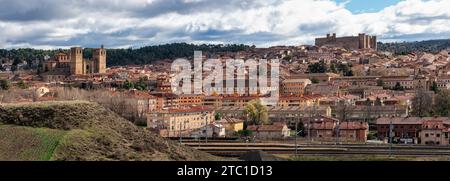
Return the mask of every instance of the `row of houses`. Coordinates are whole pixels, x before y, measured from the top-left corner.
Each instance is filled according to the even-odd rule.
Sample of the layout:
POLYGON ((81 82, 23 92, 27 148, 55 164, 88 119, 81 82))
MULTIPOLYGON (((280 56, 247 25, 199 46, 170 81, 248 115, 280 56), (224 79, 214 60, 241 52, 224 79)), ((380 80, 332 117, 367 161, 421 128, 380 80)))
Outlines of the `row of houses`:
POLYGON ((409 144, 438 145, 450 145, 450 140, 449 136, 450 128, 450 118, 446 117, 425 117, 421 118, 417 117, 408 117, 404 118, 383 118, 377 119, 376 124, 378 139, 383 140, 387 140, 392 139, 393 142, 409 144))

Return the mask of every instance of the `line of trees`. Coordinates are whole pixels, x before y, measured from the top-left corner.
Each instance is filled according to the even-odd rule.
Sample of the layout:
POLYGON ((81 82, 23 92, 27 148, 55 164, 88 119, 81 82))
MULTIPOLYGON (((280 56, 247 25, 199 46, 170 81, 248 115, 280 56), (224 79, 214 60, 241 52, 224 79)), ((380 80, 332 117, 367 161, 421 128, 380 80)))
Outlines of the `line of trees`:
MULTIPOLYGON (((154 61, 167 59, 184 58, 193 57, 193 52, 197 50, 210 53, 225 52, 235 52, 247 50, 254 48, 247 45, 239 44, 229 44, 225 45, 219 44, 218 45, 206 44, 199 45, 183 43, 174 43, 170 44, 147 46, 135 49, 131 48, 125 49, 107 49, 107 66, 126 65, 131 65, 129 64, 139 65, 148 64, 154 61)), ((60 52, 68 53, 68 49, 43 50, 28 48, 21 49, 14 49, 8 50, 4 49, 0 49, 0 60, 11 60, 17 63, 18 62, 24 60, 30 65, 33 60, 43 60, 46 55, 51 57, 60 52)), ((83 51, 84 58, 92 58, 92 49, 86 47, 83 51)))
POLYGON ((378 50, 383 51, 387 51, 395 53, 395 54, 404 55, 414 52, 425 52, 436 53, 446 49, 450 48, 450 39, 446 39, 442 40, 430 40, 417 42, 405 42, 383 43, 378 43, 378 50))
POLYGON ((347 76, 353 76, 354 74, 352 70, 351 71, 352 65, 350 64, 336 63, 332 63, 328 66, 325 62, 321 61, 319 62, 308 65, 308 72, 311 73, 342 73, 342 75, 347 76))

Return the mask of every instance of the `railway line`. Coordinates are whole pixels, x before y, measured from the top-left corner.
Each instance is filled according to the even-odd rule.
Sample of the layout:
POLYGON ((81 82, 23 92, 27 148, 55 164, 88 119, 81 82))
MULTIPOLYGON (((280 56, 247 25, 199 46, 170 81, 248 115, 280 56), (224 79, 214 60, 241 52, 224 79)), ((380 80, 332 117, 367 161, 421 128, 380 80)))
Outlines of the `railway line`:
POLYGON ((430 156, 446 156, 450 157, 450 147, 434 146, 410 145, 394 145, 391 147, 385 144, 381 145, 347 144, 340 144, 336 145, 332 144, 297 144, 297 151, 294 144, 282 143, 253 143, 231 142, 211 142, 207 143, 203 142, 189 142, 189 141, 182 144, 219 156, 230 157, 237 157, 249 151, 260 150, 272 154, 286 154, 294 155, 296 152, 300 155, 313 155, 317 156, 324 155, 330 156, 331 155, 362 155, 385 156, 391 155, 392 156, 423 156, 421 157, 430 156))

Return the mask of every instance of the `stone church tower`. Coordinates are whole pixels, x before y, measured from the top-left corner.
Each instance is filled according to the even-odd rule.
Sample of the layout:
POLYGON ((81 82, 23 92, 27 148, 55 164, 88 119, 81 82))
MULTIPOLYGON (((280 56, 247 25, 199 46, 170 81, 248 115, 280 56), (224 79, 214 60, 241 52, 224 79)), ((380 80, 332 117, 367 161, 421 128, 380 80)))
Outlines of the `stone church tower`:
POLYGON ((95 73, 106 73, 106 48, 105 50, 103 45, 102 44, 101 48, 95 49, 93 51, 93 68, 95 73))
POLYGON ((70 74, 75 75, 73 74, 79 75, 84 74, 83 67, 83 49, 79 47, 74 47, 70 49, 70 61, 71 59, 70 66, 70 74))

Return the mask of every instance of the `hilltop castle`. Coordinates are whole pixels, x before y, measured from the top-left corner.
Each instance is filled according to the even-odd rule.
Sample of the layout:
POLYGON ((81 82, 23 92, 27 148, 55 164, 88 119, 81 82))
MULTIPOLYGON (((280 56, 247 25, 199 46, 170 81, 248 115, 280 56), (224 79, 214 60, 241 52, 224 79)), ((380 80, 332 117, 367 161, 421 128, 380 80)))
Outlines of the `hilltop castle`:
POLYGON ((102 44, 101 48, 93 49, 92 54, 92 59, 83 59, 83 49, 80 47, 72 47, 69 52, 69 54, 63 53, 58 53, 52 58, 44 62, 41 68, 44 73, 42 75, 45 81, 59 80, 63 79, 68 76, 75 75, 82 75, 102 73, 106 73, 106 50, 102 44))
POLYGON ((332 46, 341 47, 350 50, 368 49, 372 49, 376 50, 377 48, 377 37, 375 36, 370 36, 362 33, 357 36, 341 37, 336 37, 336 36, 335 32, 333 35, 327 34, 327 37, 320 38, 316 38, 315 41, 315 45, 318 46, 324 46, 328 45, 332 46))

